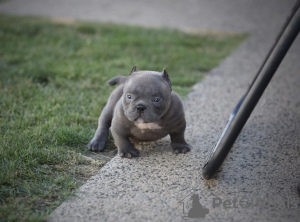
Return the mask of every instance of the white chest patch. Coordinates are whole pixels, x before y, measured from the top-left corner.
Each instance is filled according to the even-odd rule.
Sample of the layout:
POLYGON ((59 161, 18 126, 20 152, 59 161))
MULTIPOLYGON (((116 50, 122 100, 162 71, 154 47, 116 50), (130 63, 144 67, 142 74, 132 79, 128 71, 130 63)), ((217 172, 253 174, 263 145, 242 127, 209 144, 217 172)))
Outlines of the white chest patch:
POLYGON ((135 124, 139 129, 144 130, 148 130, 146 129, 152 130, 161 129, 162 127, 156 123, 135 123, 135 124))

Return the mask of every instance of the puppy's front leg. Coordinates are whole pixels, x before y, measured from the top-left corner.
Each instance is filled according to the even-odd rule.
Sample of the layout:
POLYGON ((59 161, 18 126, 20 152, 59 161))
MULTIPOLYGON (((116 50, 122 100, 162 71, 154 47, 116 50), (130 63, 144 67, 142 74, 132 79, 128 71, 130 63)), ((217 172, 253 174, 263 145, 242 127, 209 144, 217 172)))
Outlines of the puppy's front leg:
POLYGON ((120 98, 122 94, 124 85, 122 84, 117 87, 111 94, 106 105, 103 109, 98 121, 98 127, 95 133, 93 138, 88 144, 88 149, 92 151, 101 151, 104 149, 106 141, 108 137, 109 133, 109 129, 111 125, 114 111, 114 108, 116 104, 120 98))
POLYGON ((119 128, 116 129, 112 128, 112 134, 115 141, 115 145, 117 146, 119 156, 123 158, 127 158, 138 157, 140 153, 133 145, 130 141, 129 138, 124 132, 127 132, 124 130, 122 130, 119 128))
POLYGON ((109 133, 109 129, 111 125, 112 115, 111 110, 108 110, 107 106, 105 106, 99 118, 98 123, 98 127, 93 138, 88 144, 88 146, 89 150, 94 151, 101 151, 104 149, 106 141, 108 137, 109 133))
POLYGON ((184 153, 184 154, 190 151, 191 150, 189 145, 186 142, 184 138, 185 125, 183 128, 178 130, 178 131, 171 133, 170 132, 171 141, 171 145, 175 153, 176 154, 180 153, 184 153))

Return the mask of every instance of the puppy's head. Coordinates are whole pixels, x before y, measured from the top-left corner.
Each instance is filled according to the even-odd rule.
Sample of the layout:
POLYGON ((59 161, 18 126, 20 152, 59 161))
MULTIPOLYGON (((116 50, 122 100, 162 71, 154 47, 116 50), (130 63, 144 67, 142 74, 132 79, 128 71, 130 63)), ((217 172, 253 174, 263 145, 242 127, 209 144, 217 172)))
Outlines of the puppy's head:
POLYGON ((131 121, 139 123, 149 123, 154 122, 158 120, 166 114, 170 105, 171 101, 171 92, 172 94, 171 83, 168 74, 165 69, 161 72, 163 73, 152 71, 138 71, 135 65, 132 70, 125 84, 123 94, 122 100, 124 112, 127 118, 131 121))

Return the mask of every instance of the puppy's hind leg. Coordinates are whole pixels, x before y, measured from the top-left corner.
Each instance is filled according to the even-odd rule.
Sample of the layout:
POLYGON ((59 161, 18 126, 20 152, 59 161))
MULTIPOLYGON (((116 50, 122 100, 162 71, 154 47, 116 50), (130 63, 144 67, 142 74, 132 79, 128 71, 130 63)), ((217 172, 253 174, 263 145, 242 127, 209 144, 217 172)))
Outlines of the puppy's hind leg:
POLYGON ((111 125, 115 105, 122 95, 123 87, 123 85, 120 85, 112 92, 105 107, 104 108, 99 118, 98 123, 98 127, 93 138, 88 144, 88 149, 92 151, 101 151, 104 149, 106 141, 108 137, 109 133, 109 129, 111 125))

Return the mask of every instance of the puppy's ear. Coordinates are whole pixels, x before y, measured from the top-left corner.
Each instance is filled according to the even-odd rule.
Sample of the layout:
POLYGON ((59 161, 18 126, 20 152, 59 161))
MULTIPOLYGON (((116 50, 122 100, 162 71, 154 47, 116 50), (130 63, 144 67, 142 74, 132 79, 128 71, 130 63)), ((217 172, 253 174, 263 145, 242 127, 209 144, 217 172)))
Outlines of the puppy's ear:
POLYGON ((165 81, 167 82, 170 87, 171 91, 172 90, 171 83, 169 76, 165 68, 164 68, 162 72, 162 76, 165 81))
POLYGON ((137 71, 137 66, 135 65, 132 69, 129 75, 133 74, 132 73, 137 71))

